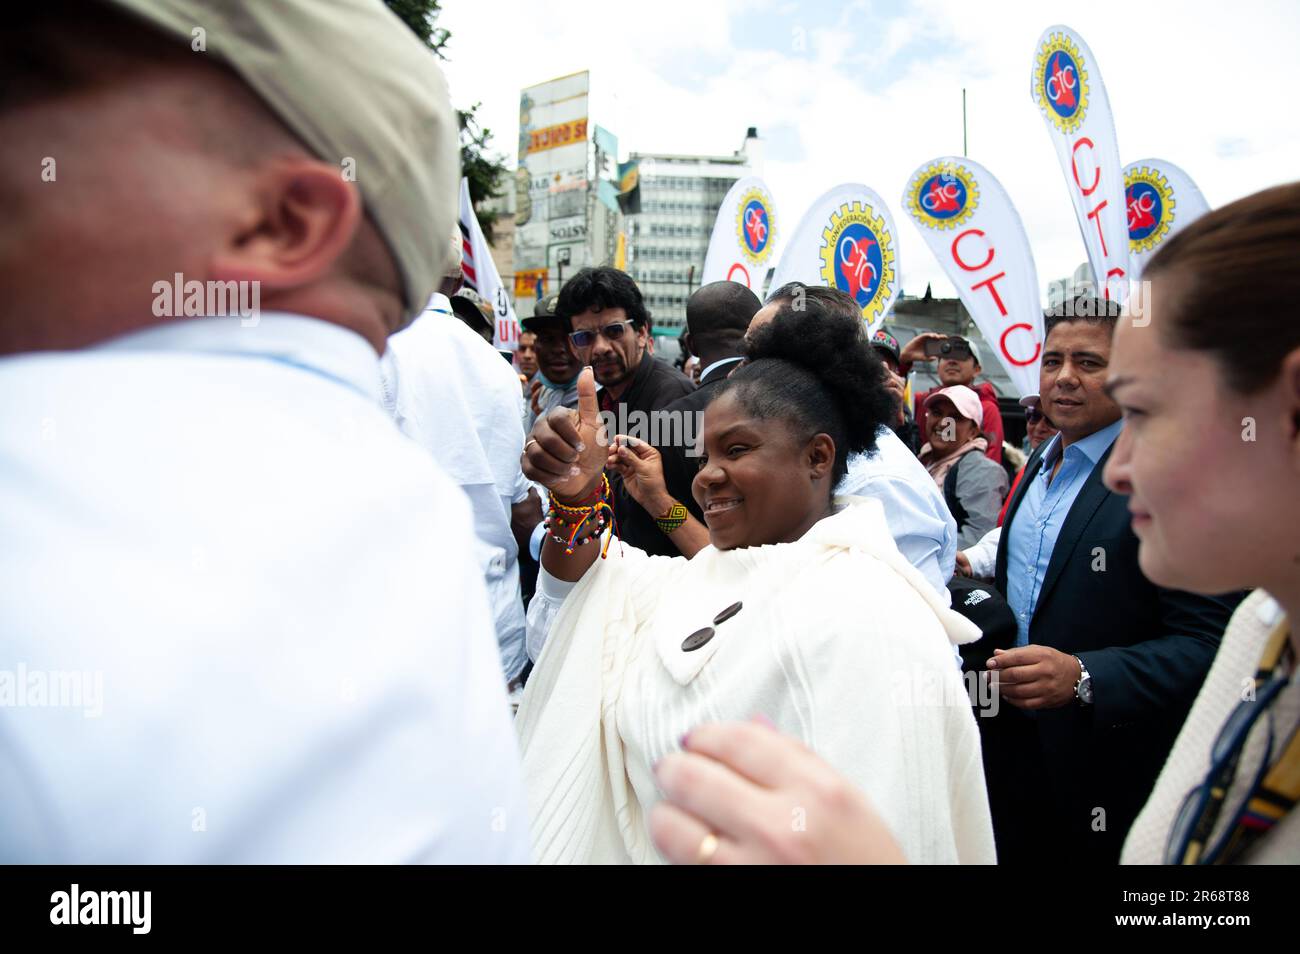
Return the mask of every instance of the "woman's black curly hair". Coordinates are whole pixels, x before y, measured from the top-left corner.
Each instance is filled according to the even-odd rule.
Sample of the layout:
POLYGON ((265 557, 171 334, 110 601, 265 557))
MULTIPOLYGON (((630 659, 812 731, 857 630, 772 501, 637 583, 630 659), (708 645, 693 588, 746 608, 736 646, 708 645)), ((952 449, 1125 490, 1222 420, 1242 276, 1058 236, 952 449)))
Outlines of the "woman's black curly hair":
POLYGON ((885 367, 869 344, 860 312, 855 306, 850 312, 833 302, 811 296, 784 304, 772 320, 753 332, 746 349, 747 362, 717 388, 714 399, 728 392, 755 418, 786 420, 805 439, 826 432, 837 449, 832 472, 832 488, 844 478, 850 454, 874 452, 878 427, 888 425, 895 411, 894 400, 885 387, 885 367))

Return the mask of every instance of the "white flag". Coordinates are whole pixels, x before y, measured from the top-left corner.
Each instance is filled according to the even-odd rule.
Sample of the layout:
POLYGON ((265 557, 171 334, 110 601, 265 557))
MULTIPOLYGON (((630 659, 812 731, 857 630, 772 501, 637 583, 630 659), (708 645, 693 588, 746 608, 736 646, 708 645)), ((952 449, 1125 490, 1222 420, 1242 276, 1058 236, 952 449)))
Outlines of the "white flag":
POLYGON ((776 260, 777 220, 770 190, 760 178, 750 176, 738 180, 730 189, 723 200, 716 218, 702 272, 701 285, 719 281, 731 281, 745 285, 761 298, 766 272, 776 260))
POLYGON ((1163 242, 1209 210, 1208 204, 1194 181, 1179 167, 1168 161, 1157 159, 1144 159, 1124 167, 1124 175, 1130 258, 1133 282, 1139 281, 1148 259, 1163 242))
POLYGON ((1125 303, 1131 281, 1123 177, 1110 106, 1098 67, 1087 44, 1070 28, 1058 25, 1047 28, 1038 42, 1031 81, 1031 98, 1041 110, 1064 173, 1097 287, 1106 298, 1125 303))
POLYGON ((870 335, 881 324, 898 294, 897 245, 892 217, 884 203, 874 191, 862 184, 849 183, 836 186, 814 201, 792 234, 771 282, 770 291, 792 281, 838 288, 858 302, 870 335))
POLYGON ((461 178, 459 225, 462 237, 464 284, 475 291, 494 308, 493 344, 500 350, 517 350, 520 334, 520 327, 513 310, 510 297, 501 282, 471 203, 467 178, 461 178))
POLYGON ((1038 393, 1044 323, 1035 264, 1021 218, 1001 184, 983 166, 963 158, 942 157, 915 170, 903 195, 903 207, 956 287, 961 300, 1021 395, 1038 393))

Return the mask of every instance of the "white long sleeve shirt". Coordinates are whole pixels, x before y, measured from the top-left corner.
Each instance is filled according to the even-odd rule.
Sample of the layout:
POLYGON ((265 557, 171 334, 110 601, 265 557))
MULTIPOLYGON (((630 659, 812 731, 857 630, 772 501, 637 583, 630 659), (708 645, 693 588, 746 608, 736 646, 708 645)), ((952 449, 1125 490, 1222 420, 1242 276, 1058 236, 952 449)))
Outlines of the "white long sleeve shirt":
POLYGON ((1002 530, 1002 526, 995 526, 990 530, 972 546, 962 551, 966 556, 972 570, 972 576, 979 579, 990 580, 994 578, 996 566, 996 558, 1002 530))
POLYGON ((520 460, 524 443, 522 390, 517 375, 499 353, 457 318, 430 307, 405 330, 391 337, 381 364, 385 407, 405 434, 429 454, 470 500, 476 537, 475 556, 486 584, 505 680, 515 679, 526 665, 524 611, 520 590, 517 544, 511 526, 512 506, 526 499, 530 485, 522 473, 520 460))
POLYGON ((463 554, 472 539, 468 507, 453 483, 396 429, 380 407, 378 357, 361 337, 320 320, 269 313, 253 328, 231 319, 188 319, 142 331, 88 351, 0 359, 0 814, 0 863, 449 862, 527 861, 528 854, 519 768, 482 580, 463 554))

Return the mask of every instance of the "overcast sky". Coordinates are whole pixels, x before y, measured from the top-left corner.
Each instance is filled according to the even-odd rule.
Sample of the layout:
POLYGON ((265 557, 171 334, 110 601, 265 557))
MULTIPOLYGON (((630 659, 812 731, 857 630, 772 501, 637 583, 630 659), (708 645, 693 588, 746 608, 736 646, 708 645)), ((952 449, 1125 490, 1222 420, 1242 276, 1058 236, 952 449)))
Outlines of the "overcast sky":
POLYGON ((456 106, 482 102, 480 113, 513 168, 520 88, 582 69, 591 70, 591 119, 618 135, 623 158, 630 151, 729 154, 740 146, 747 126, 757 126, 768 150, 765 170, 787 237, 814 197, 837 182, 860 181, 875 189, 891 207, 899 234, 903 290, 918 295, 932 281, 937 295, 954 292, 899 204, 902 191, 914 167, 942 154, 961 154, 961 89, 968 89, 969 155, 999 177, 1021 214, 1035 253, 1040 284, 1068 275, 1086 256, 1063 177, 1040 113, 1030 100, 1029 79, 1036 40, 1045 27, 1059 23, 1075 28, 1091 47, 1111 99, 1122 163, 1152 157, 1173 161, 1193 176, 1212 207, 1300 176, 1300 7, 1293 0, 1062 2, 993 3, 986 0, 883 0, 843 3, 778 0, 659 0, 625 3, 542 0, 445 0, 440 25, 453 31, 447 73, 456 106))

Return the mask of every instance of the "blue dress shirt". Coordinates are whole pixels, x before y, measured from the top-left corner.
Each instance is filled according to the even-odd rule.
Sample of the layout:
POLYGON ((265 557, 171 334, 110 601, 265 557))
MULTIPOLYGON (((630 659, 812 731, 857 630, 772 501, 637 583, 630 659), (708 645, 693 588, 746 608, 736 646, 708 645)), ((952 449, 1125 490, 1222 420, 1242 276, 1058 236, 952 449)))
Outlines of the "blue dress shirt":
POLYGON ((1061 435, 1055 435, 1044 450, 1040 468, 1026 488, 1020 505, 1004 534, 1008 535, 1007 564, 1007 600, 1015 616, 1018 628, 1017 645, 1028 645, 1030 625, 1057 539, 1076 498, 1100 460, 1113 443, 1124 424, 1120 420, 1067 447, 1062 456, 1061 435), (1058 459, 1062 459, 1060 469, 1052 479, 1052 472, 1058 459))

